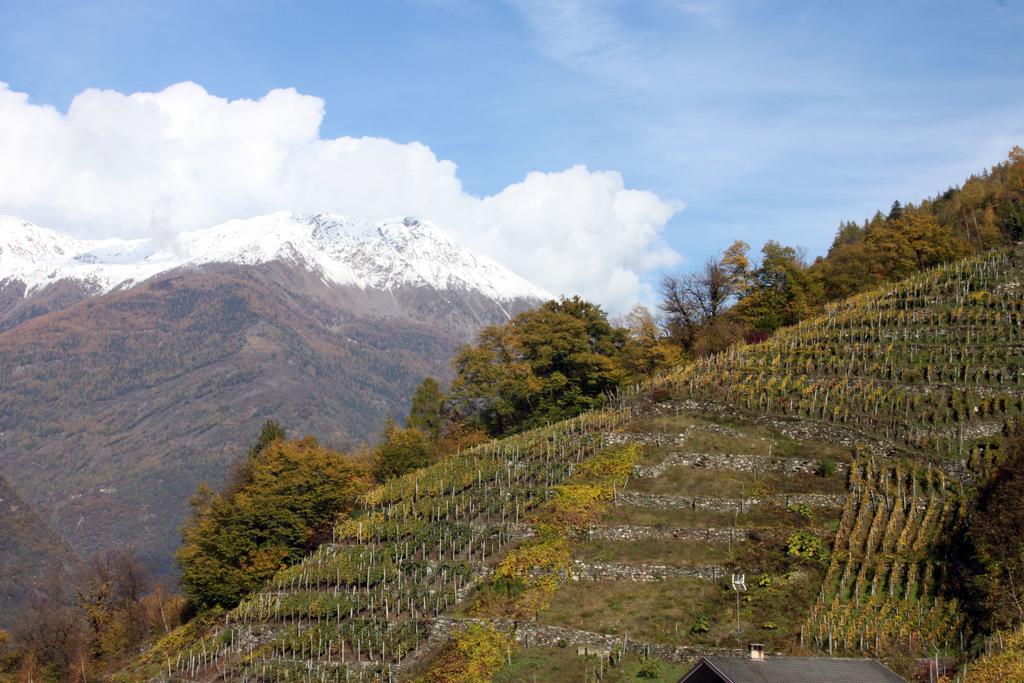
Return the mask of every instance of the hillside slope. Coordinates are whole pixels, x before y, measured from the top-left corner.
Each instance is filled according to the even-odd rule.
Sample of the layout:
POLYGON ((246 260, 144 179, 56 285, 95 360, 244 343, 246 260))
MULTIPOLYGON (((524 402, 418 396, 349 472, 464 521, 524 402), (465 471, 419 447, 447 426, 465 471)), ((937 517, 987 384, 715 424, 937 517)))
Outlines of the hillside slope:
POLYGON ((1020 415, 1022 251, 989 254, 856 298, 765 343, 739 348, 654 381, 609 409, 473 450, 383 486, 368 496, 361 514, 337 528, 335 541, 281 574, 228 615, 224 624, 181 651, 157 647, 137 665, 156 679, 205 680, 215 674, 234 680, 342 680, 372 672, 394 672, 406 679, 427 668, 451 632, 480 622, 509 633, 519 645, 497 680, 589 680, 599 667, 609 680, 620 680, 638 655, 670 677, 703 652, 739 652, 749 641, 764 642, 777 652, 866 654, 886 659, 906 674, 914 672, 919 658, 959 656, 970 634, 944 581, 948 561, 939 549, 943 536, 955 531, 974 475, 996 459, 1002 422, 1020 415), (550 517, 560 506, 574 520, 567 528, 550 517), (732 578, 746 577, 740 596, 733 591, 732 578), (576 646, 598 655, 577 660, 576 646))
POLYGON ((835 426, 853 429, 898 448, 957 458, 982 456, 1004 431, 1006 421, 1021 414, 1024 405, 1024 249, 1019 246, 930 270, 903 282, 829 306, 825 314, 776 333, 767 343, 735 348, 674 372, 667 381, 684 396, 721 402, 751 412, 824 421, 835 426))

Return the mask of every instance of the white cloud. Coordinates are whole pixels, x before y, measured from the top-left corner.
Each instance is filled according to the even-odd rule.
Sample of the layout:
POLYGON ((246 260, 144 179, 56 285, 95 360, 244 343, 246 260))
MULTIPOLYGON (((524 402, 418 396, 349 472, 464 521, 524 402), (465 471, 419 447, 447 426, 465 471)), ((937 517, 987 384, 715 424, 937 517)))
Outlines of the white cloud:
POLYGON ((324 100, 288 89, 274 90, 258 100, 228 100, 213 96, 194 83, 181 83, 156 93, 125 94, 107 90, 88 90, 75 97, 67 112, 36 105, 0 81, 0 213, 17 214, 40 224, 81 236, 155 236, 169 239, 178 232, 278 210, 327 211, 374 219, 409 214, 434 220, 467 246, 488 254, 554 293, 581 294, 618 312, 651 295, 641 278, 648 271, 675 263, 679 257, 660 239, 664 226, 682 206, 646 191, 627 189, 619 172, 593 172, 579 165, 558 173, 534 173, 492 196, 478 197, 463 191, 454 162, 438 159, 429 147, 417 142, 403 144, 380 138, 321 138, 319 128, 324 115, 324 100))

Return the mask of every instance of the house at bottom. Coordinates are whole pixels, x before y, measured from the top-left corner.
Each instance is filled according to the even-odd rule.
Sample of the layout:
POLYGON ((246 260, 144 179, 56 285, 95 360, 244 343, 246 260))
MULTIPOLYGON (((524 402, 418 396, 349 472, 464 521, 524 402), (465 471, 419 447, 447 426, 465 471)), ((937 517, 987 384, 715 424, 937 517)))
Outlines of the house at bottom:
POLYGON ((690 671, 678 683, 906 683, 905 679, 875 660, 820 657, 764 657, 764 645, 750 645, 750 657, 702 657, 690 671))

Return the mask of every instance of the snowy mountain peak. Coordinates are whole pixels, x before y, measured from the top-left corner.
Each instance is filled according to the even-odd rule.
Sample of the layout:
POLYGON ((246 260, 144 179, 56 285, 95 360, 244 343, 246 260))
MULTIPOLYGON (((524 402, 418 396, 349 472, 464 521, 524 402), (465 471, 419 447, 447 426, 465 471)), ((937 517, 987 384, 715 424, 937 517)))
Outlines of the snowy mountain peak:
POLYGON ((409 287, 442 290, 474 290, 495 301, 550 298, 549 294, 487 257, 461 247, 433 223, 408 217, 372 222, 339 215, 282 212, 241 220, 233 220, 211 228, 182 234, 176 245, 162 245, 150 240, 78 240, 17 218, 0 216, 0 280, 23 281, 30 292, 64 279, 76 280, 99 292, 127 287, 178 266, 217 263, 253 265, 281 260, 308 268, 330 283, 387 290, 409 287))
POLYGON ((53 231, 42 228, 22 219, 8 216, 0 216, 0 267, 16 263, 33 263, 46 261, 53 255, 64 256, 82 249, 82 243, 53 231))

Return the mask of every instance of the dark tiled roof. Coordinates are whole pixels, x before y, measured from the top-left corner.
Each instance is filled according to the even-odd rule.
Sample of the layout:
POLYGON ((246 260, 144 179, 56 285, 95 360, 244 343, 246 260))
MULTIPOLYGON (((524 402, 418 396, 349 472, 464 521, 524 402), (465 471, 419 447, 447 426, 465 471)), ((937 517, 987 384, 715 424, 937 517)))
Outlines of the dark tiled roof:
POLYGON ((768 657, 761 661, 754 661, 745 657, 704 657, 698 665, 704 663, 730 683, 907 683, 904 679, 874 660, 813 657, 768 657))

